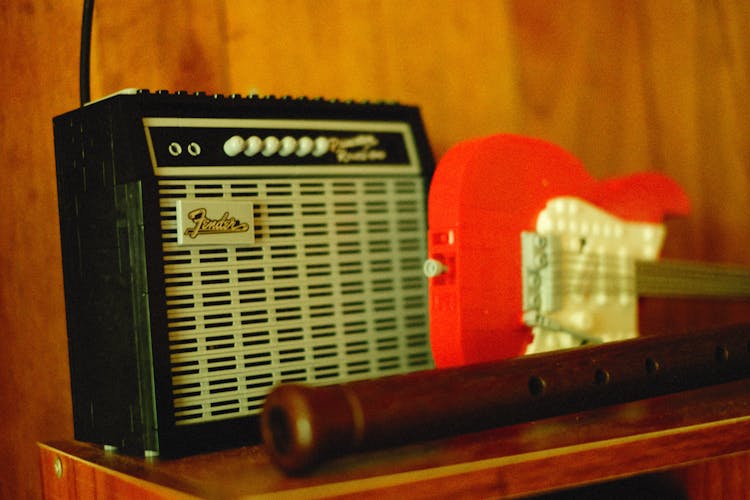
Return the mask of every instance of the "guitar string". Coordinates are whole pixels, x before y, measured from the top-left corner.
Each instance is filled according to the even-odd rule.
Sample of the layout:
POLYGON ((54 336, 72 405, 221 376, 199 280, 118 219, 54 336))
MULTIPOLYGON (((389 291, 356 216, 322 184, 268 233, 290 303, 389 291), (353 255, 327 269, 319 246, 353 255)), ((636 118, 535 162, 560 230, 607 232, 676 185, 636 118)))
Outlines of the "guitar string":
POLYGON ((634 259, 630 256, 620 256, 608 254, 570 252, 572 251, 562 251, 555 252, 556 257, 560 255, 565 259, 571 260, 590 261, 595 260, 598 265, 603 261, 608 265, 608 261, 614 261, 619 264, 626 263, 636 263, 654 267, 656 269, 664 269, 670 272, 677 269, 681 272, 688 271, 693 271, 704 274, 709 273, 718 273, 722 275, 733 275, 746 278, 750 277, 750 267, 733 266, 715 263, 699 263, 688 261, 669 260, 653 261, 649 261, 634 259))
POLYGON ((636 261, 632 257, 607 254, 573 252, 564 250, 553 252, 551 265, 562 264, 573 269, 575 274, 568 274, 553 287, 553 293, 581 293, 585 291, 594 294, 614 295, 635 294, 637 289, 651 295, 705 296, 750 297, 750 269, 728 266, 724 264, 683 262, 677 261, 636 261))

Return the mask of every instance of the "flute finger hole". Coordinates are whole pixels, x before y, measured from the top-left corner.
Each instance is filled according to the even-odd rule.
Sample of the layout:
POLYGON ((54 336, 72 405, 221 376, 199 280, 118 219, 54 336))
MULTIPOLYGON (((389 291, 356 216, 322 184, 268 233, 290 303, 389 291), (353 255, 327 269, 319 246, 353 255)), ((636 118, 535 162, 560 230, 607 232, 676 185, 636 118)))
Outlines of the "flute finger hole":
POLYGON ((650 357, 646 359, 645 364, 645 368, 648 375, 653 375, 657 373, 660 369, 660 365, 658 361, 650 357))
POLYGON ((715 359, 718 363, 722 363, 728 361, 729 357, 729 351, 727 347, 723 345, 718 345, 715 349, 715 359))
POLYGON ((530 377, 528 383, 528 387, 529 391, 532 396, 539 396, 544 393, 546 387, 546 383, 544 379, 540 377, 535 375, 530 377))
POLYGON ((609 383, 610 379, 610 373, 606 370, 600 368, 595 371, 594 378, 596 385, 605 385, 609 383))

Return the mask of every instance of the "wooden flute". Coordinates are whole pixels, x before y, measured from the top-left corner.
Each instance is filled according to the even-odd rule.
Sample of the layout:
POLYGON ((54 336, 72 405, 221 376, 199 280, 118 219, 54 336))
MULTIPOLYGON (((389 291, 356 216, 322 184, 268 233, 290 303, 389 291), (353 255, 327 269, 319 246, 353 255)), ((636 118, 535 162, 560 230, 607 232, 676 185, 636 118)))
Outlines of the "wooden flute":
POLYGON ((266 447, 273 461, 286 472, 294 474, 304 473, 324 461, 348 453, 471 432, 665 394, 739 379, 750 375, 750 325, 738 325, 687 334, 650 336, 487 363, 433 370, 327 386, 309 386, 301 384, 280 384, 267 397, 261 417, 261 430, 266 447))

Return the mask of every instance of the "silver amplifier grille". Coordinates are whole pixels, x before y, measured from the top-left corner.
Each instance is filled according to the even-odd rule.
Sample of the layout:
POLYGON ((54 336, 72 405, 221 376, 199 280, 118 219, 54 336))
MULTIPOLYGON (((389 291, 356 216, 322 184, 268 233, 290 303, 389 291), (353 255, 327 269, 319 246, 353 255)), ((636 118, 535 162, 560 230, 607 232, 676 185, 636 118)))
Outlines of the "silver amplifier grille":
POLYGON ((159 180, 173 397, 178 426, 257 414, 270 387, 280 382, 334 383, 429 368, 432 364, 428 339, 427 284, 420 268, 426 255, 423 182, 420 178, 267 180, 241 179, 159 180), (177 201, 202 198, 252 200, 255 242, 244 246, 178 246, 176 211, 177 201))

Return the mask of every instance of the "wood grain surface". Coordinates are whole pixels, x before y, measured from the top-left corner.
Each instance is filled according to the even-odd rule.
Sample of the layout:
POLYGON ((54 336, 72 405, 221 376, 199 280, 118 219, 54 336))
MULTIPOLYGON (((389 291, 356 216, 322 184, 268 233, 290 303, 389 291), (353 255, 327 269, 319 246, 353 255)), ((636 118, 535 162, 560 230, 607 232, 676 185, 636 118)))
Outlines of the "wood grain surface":
MULTIPOLYGON (((750 4, 731 0, 693 1, 578 0, 573 2, 418 0, 330 0, 322 3, 310 0, 184 0, 164 2, 98 0, 94 22, 92 97, 100 97, 125 87, 216 92, 265 93, 365 99, 392 99, 421 106, 434 151, 439 156, 460 139, 502 131, 543 137, 575 153, 597 178, 653 169, 671 175, 685 187, 694 205, 691 217, 669 222, 666 256, 750 264, 746 218, 750 196, 750 104, 746 98, 750 93, 750 4)), ((78 105, 77 65, 81 1, 5 0, 0 3, 0 180, 0 279, 0 331, 4 344, 0 350, 0 391, 4 428, 0 436, 0 498, 38 497, 38 468, 34 441, 71 437, 72 431, 52 142, 51 118, 78 105)), ((643 329, 652 332, 747 319, 747 307, 664 303, 644 304, 643 329)), ((730 468, 726 474, 747 473, 747 467, 730 468)), ((699 490, 700 481, 687 480, 699 490)))

